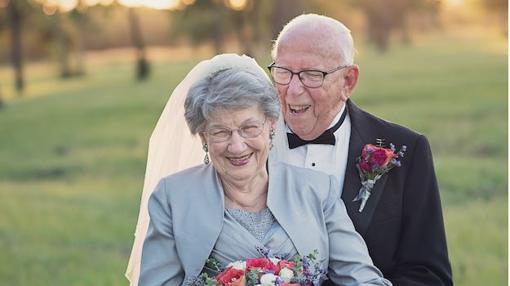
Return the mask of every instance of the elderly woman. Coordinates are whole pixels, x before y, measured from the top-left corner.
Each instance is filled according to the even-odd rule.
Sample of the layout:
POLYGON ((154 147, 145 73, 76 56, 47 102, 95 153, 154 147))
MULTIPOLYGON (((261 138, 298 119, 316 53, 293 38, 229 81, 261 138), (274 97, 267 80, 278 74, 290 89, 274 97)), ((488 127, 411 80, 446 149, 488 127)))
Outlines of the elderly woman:
POLYGON ((191 285, 203 270, 207 259, 212 256, 224 266, 231 262, 261 256, 257 248, 270 249, 274 255, 289 259, 297 254, 306 255, 318 249, 318 260, 328 271, 329 278, 337 285, 391 285, 372 263, 363 240, 355 231, 340 198, 339 187, 334 177, 321 173, 280 163, 271 164, 268 160, 275 125, 279 115, 279 105, 276 93, 270 81, 249 58, 230 55, 215 57, 210 64, 222 63, 195 80, 187 93, 185 101, 185 118, 191 133, 198 136, 206 154, 203 164, 179 172, 161 179, 148 203, 150 223, 143 246, 139 285, 191 285))

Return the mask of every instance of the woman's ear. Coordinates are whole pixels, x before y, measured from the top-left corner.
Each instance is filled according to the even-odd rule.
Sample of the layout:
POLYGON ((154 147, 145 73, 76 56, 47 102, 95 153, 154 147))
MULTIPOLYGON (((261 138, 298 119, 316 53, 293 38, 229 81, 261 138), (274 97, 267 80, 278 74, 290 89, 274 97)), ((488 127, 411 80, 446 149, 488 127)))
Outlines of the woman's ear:
POLYGON ((205 136, 203 132, 201 132, 199 133, 200 139, 201 140, 203 147, 206 143, 207 145, 207 142, 205 136))
POLYGON ((269 119, 270 125, 270 129, 276 130, 277 123, 277 119, 271 118, 273 119, 269 119))

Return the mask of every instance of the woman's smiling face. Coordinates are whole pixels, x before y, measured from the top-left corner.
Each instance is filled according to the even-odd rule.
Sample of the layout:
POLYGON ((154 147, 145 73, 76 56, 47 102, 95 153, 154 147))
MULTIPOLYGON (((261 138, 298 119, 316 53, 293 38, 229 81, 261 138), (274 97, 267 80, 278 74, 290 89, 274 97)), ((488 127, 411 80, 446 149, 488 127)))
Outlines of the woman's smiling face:
POLYGON ((221 109, 215 112, 213 116, 206 122, 205 131, 202 135, 202 139, 207 143, 211 160, 221 179, 234 182, 246 181, 262 174, 266 174, 266 165, 270 144, 270 130, 275 123, 266 118, 263 112, 256 106, 238 110, 227 110, 221 109), (228 133, 232 131, 230 137, 221 142, 214 139, 216 132, 228 133), (253 137, 253 134, 257 134, 260 130, 260 134, 253 137), (240 133, 244 133, 244 138, 240 133))

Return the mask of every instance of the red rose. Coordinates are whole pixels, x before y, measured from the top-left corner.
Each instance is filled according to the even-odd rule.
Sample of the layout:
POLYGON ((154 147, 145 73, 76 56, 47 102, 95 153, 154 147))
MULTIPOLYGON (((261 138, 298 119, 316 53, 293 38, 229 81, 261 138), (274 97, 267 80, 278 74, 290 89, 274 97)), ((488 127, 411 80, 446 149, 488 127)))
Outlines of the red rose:
POLYGON ((371 167, 367 161, 362 157, 360 160, 359 165, 359 166, 361 169, 363 171, 367 173, 371 171, 371 167))
POLYGON ((245 279, 243 270, 239 270, 231 267, 229 267, 216 276, 216 280, 222 284, 220 285, 229 286, 238 286, 246 284, 242 282, 245 280, 243 279, 245 279))
POLYGON ((272 274, 278 273, 279 270, 277 266, 270 260, 266 258, 255 258, 253 259, 248 259, 246 262, 246 271, 248 272, 253 268, 258 268, 262 270, 263 271, 268 271, 274 273, 272 274))
POLYGON ((374 150, 379 147, 374 146, 376 145, 371 144, 367 144, 363 147, 362 151, 361 158, 367 158, 368 154, 374 151, 374 150))
POLYGON ((378 148, 372 152, 370 160, 374 163, 373 164, 380 168, 383 168, 387 166, 391 159, 395 157, 395 155, 391 149, 388 149, 380 147, 378 148))
POLYGON ((284 268, 288 268, 290 269, 296 266, 295 262, 293 262, 285 260, 280 260, 278 263, 278 268, 280 269, 284 268))

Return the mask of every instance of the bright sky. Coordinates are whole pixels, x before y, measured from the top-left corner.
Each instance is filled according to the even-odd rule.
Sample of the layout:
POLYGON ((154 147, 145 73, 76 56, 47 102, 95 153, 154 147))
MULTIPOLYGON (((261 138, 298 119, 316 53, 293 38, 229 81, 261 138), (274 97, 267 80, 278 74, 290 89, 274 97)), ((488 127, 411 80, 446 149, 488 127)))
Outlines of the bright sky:
POLYGON ((118 2, 123 5, 125 6, 132 7, 146 7, 156 9, 167 9, 174 8, 178 5, 179 1, 177 0, 119 0, 118 2))
POLYGON ((453 7, 455 6, 459 6, 463 4, 464 4, 464 0, 446 0, 446 4, 449 6, 453 7))
MULTIPOLYGON (((145 7, 155 9, 169 9, 176 8, 179 4, 181 2, 186 5, 192 4, 195 0, 125 0, 118 0, 119 4, 129 7, 145 7)), ((78 5, 78 0, 35 0, 46 4, 45 12, 55 12, 55 7, 60 7, 62 11, 66 12, 71 10, 78 5)), ((248 0, 228 0, 230 7, 235 10, 242 10, 247 4, 248 0)), ((114 0, 83 0, 86 6, 103 5, 107 5, 112 4, 114 0)), ((456 0, 461 1, 463 0, 456 0)))
MULTIPOLYGON (((119 4, 129 7, 144 7, 156 9, 168 9, 175 8, 178 4, 180 0, 118 0, 119 4)), ((45 4, 46 7, 60 7, 62 11, 66 12, 71 10, 78 5, 78 0, 36 0, 45 4)), ((112 4, 114 0, 83 0, 84 4, 88 6, 101 5, 108 5, 112 4)), ((184 2, 191 2, 192 4, 193 0, 188 0, 184 2)), ((55 9, 48 8, 54 12, 55 9)))

